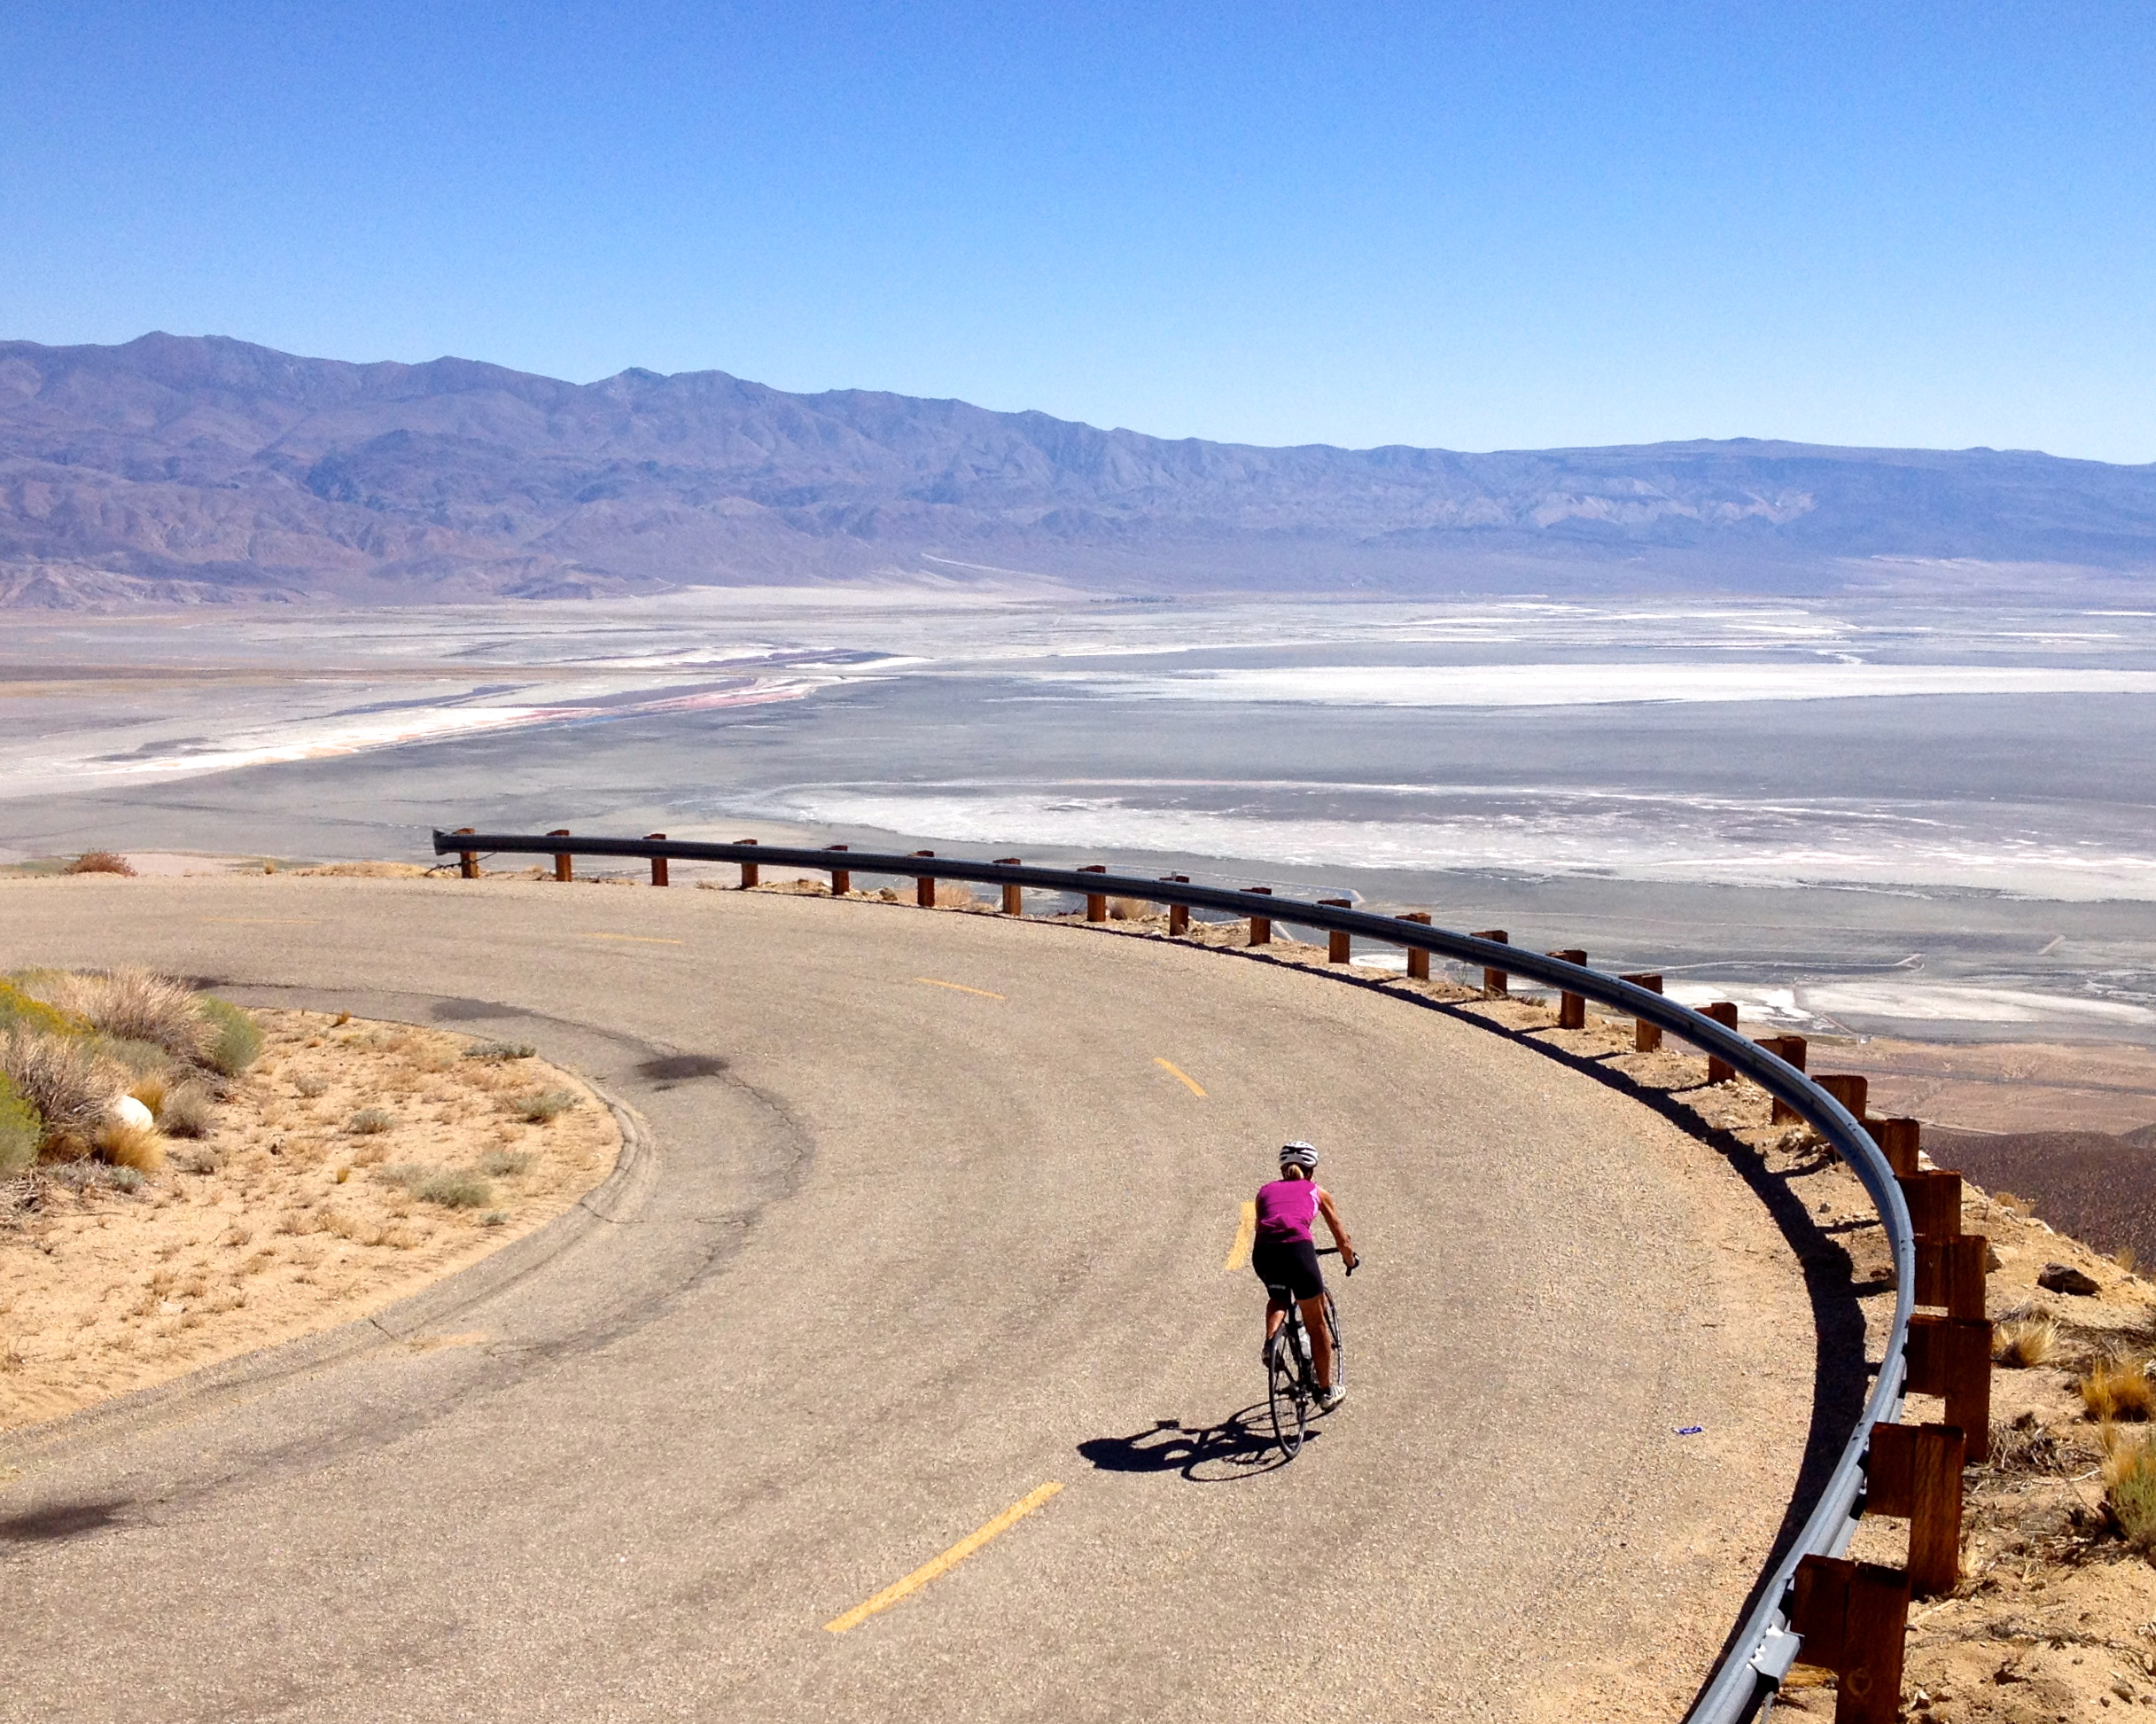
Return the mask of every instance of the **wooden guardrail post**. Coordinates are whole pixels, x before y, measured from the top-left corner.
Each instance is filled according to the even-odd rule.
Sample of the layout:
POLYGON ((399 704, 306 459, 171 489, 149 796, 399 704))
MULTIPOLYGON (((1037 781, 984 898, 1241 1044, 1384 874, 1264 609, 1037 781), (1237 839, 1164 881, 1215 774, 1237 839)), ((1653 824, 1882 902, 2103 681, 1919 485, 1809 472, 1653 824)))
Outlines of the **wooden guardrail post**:
MULTIPOLYGON (((1410 947, 1406 952, 1406 973, 1411 979, 1428 980, 1429 977, 1429 952, 1424 948, 1410 947)), ((1408 912, 1401 915, 1397 919, 1428 926, 1431 923, 1431 914, 1427 912, 1408 912)))
POLYGON ((1836 1724, 1891 1724, 1899 1716, 1909 1597, 1909 1578, 1897 1569, 1813 1555, 1802 1557, 1794 1577, 1789 1614, 1792 1629, 1801 1636, 1798 1661, 1833 1670, 1837 1675, 1836 1724))
MULTIPOLYGON (((1809 1041, 1802 1035, 1782 1034, 1758 1038, 1758 1044, 1802 1073, 1806 1070, 1809 1041)), ((1772 1099, 1771 1124, 1781 1124, 1799 1120, 1802 1116, 1793 1107, 1778 1096, 1772 1099)))
POLYGON ((1961 1236, 1962 1176, 1958 1173, 1934 1169, 1895 1178, 1911 1217, 1912 1230, 1918 1237, 1943 1241, 1961 1236))
MULTIPOLYGON (((833 898, 843 898, 852 891, 850 869, 835 868, 830 870, 830 893, 833 898)), ((849 848, 846 845, 834 844, 824 847, 831 851, 844 852, 849 848)))
MULTIPOLYGON (((1585 997, 1574 993, 1561 990, 1558 1025, 1559 1029, 1583 1029, 1585 1026, 1585 997)), ((1575 948, 1550 952, 1545 955, 1562 961, 1584 966, 1586 962, 1586 952, 1575 948)))
MULTIPOLYGON (((759 886, 760 880, 760 864, 751 862, 740 862, 740 889, 746 890, 759 886)), ((738 845, 755 846, 759 841, 752 838, 735 840, 738 845)))
MULTIPOLYGON (((1713 1002, 1701 1009, 1703 1016, 1732 1031, 1739 1027, 1739 1008, 1734 1002, 1713 1002)), ((1735 1077, 1735 1068, 1728 1062, 1709 1052, 1706 1081, 1710 1086, 1729 1082, 1735 1077)))
MULTIPOLYGON (((1327 963, 1336 964, 1345 964, 1350 962, 1350 936, 1344 931, 1328 930, 1328 949, 1327 963)), ((1353 901, 1346 899, 1329 899, 1317 901, 1319 904, 1328 907, 1353 909, 1353 901)))
MULTIPOLYGON (((1100 923, 1108 920, 1108 900, 1105 894, 1089 893, 1086 897, 1086 918, 1088 923, 1100 923)), ((1090 873, 1104 873, 1108 871, 1104 863, 1082 866, 1078 871, 1090 873)))
MULTIPOLYGON (((1509 976, 1506 971, 1485 967, 1483 971, 1483 991, 1486 997, 1506 997, 1508 993, 1509 976)), ((1505 930, 1486 930, 1475 932, 1471 937, 1501 945, 1509 944, 1509 935, 1505 930)))
MULTIPOLYGON (((477 851, 466 850, 459 852, 459 877, 465 879, 476 879, 479 878, 479 859, 477 851)), ((471 827, 457 829, 456 835, 461 836, 475 834, 476 829, 471 827)))
MULTIPOLYGON (((1270 918, 1252 916, 1249 920, 1249 945, 1254 947, 1270 944, 1272 936, 1272 922, 1270 918)), ((1272 895, 1272 887, 1260 885, 1243 888, 1247 892, 1261 895, 1272 895)))
MULTIPOLYGON (((1001 887, 1001 912, 1007 916, 1018 917, 1023 915, 1023 888, 1016 884, 1004 883, 1001 887)), ((998 866, 1022 866, 1022 859, 1017 857, 995 859, 998 866)))
POLYGON ((1929 1424, 1919 1426, 1880 1423, 1872 1427, 1866 1467, 1865 1513, 1910 1520, 1908 1580, 1914 1596, 1936 1596, 1951 1591, 1958 1581, 1960 1538, 1964 1506, 1963 1477, 1965 1446, 1964 1432, 1953 1425, 1929 1424))
MULTIPOLYGON (((1641 1018, 1635 1018, 1634 1046, 1637 1052, 1654 1052, 1659 1050, 1662 1043, 1662 1032, 1660 1026, 1641 1018)), ((1652 972, 1636 972, 1621 975, 1620 979, 1660 995, 1665 991, 1662 974, 1652 972)))
MULTIPOLYGON (((916 905, 922 908, 934 908, 936 903, 936 877, 930 874, 916 876, 916 905)), ((933 850, 922 850, 912 854, 916 857, 926 858, 934 857, 933 850)))
POLYGON ((1868 1079, 1862 1075, 1843 1073, 1822 1073, 1815 1076, 1813 1080, 1836 1100, 1861 1124, 1864 1124, 1868 1117, 1868 1079))
MULTIPOLYGON (((573 880, 572 856, 565 853, 558 853, 554 855, 555 879, 558 882, 569 882, 573 880)), ((550 837, 571 836, 570 829, 552 829, 547 835, 550 837)))
POLYGON ((1974 1463, 1988 1461, 1993 1324, 1986 1320, 1966 1320, 1919 1314, 1911 1315, 1907 1352, 1909 1392, 1937 1395, 1945 1400, 1945 1422, 1965 1432, 1967 1460, 1974 1463))
MULTIPOLYGON (((650 858, 650 885, 662 887, 669 885, 668 858, 663 855, 656 855, 650 858)), ((661 831, 644 835, 647 841, 664 841, 666 835, 661 831)))
POLYGON ((1913 1118, 1895 1117, 1868 1123, 1882 1152, 1897 1175, 1913 1175, 1919 1171, 1920 1122, 1913 1118))
POLYGON ((1911 1298, 1916 1304, 1943 1308, 1950 1318, 1967 1320, 1981 1319, 1986 1315, 1989 1237, 1981 1234, 1943 1238, 1919 1236, 1915 1242, 1915 1285, 1911 1298))
MULTIPOLYGON (((1189 905, 1181 903, 1171 903, 1168 908, 1168 932, 1171 937, 1179 937, 1187 934, 1189 924, 1189 905)), ((1165 883, 1189 884, 1189 877, 1178 874, 1161 878, 1165 883)))

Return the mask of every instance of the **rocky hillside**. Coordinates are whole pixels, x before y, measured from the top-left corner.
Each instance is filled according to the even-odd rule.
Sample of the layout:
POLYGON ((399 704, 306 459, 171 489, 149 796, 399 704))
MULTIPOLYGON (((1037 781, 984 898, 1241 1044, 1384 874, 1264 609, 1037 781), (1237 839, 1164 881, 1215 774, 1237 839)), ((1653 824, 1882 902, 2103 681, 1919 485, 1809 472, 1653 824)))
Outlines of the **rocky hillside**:
POLYGON ((1482 455, 1411 449, 1271 449, 1163 439, 960 403, 855 391, 796 396, 714 371, 665 377, 639 371, 580 386, 463 360, 363 365, 298 357, 226 339, 152 335, 114 348, 0 343, 0 606, 56 606, 323 597, 373 601, 595 594, 687 585, 941 578, 1004 581, 1013 572, 1120 592, 1213 589, 1545 590, 1648 585, 1793 590, 1963 563, 2051 566, 2127 578, 2156 566, 2156 467, 2120 467, 2025 453, 1864 450, 1745 441, 1482 455))

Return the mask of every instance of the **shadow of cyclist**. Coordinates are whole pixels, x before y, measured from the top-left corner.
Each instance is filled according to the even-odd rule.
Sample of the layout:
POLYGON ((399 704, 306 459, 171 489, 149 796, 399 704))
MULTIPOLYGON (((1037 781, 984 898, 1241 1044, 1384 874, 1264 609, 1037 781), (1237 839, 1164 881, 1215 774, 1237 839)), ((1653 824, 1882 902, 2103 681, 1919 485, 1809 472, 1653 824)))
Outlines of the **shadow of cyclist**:
MULTIPOLYGON (((1286 1464, 1272 1431, 1267 1405, 1263 1401, 1243 1408, 1215 1426, 1187 1429, 1179 1419, 1159 1419, 1152 1427, 1129 1436, 1090 1439, 1077 1445, 1078 1452, 1098 1470, 1119 1472, 1179 1473, 1186 1481, 1200 1484, 1228 1483, 1257 1477, 1286 1464)), ((1320 1433, 1312 1429, 1311 1440, 1320 1433)))

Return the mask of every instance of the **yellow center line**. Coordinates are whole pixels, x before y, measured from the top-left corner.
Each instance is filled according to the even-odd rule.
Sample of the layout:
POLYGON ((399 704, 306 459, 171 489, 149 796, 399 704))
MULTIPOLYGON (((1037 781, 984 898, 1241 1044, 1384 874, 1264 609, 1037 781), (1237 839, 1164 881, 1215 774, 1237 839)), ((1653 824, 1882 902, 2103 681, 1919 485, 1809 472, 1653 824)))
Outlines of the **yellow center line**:
POLYGON ((914 981, 922 984, 998 1000, 1005 1000, 1007 996, 1001 994, 925 977, 915 977, 914 981))
POLYGON ((823 1626, 834 1634, 845 1633, 950 1570, 1039 1508, 1063 1487, 1060 1481, 1050 1481, 1041 1486, 972 1533, 901 1580, 823 1626))
POLYGON ((1201 1098, 1206 1097, 1207 1091, 1187 1073, 1165 1058, 1156 1057, 1154 1062, 1186 1086, 1193 1094, 1201 1098))
POLYGON ((678 946, 686 943, 681 940, 658 937, 641 936, 614 932, 582 932, 579 937, 614 940, 626 942, 666 944, 678 946))
POLYGON ((1231 1272, 1241 1270, 1248 1266, 1254 1243, 1257 1207, 1255 1200, 1246 1200, 1241 1204, 1239 1224, 1234 1243, 1223 1264, 1224 1270, 1231 1272))

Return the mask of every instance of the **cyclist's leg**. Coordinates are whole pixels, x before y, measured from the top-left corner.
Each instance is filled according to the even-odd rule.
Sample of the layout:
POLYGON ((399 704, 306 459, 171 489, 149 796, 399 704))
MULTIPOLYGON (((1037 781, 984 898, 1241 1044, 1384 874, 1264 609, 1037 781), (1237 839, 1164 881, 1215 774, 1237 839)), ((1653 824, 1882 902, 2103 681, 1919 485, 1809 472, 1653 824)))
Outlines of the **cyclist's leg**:
POLYGON ((1305 1330, 1309 1338, 1313 1364, 1320 1390, 1329 1390, 1333 1384, 1334 1359, 1330 1323, 1327 1320, 1324 1296, 1321 1291, 1317 1297, 1299 1301, 1305 1330))

